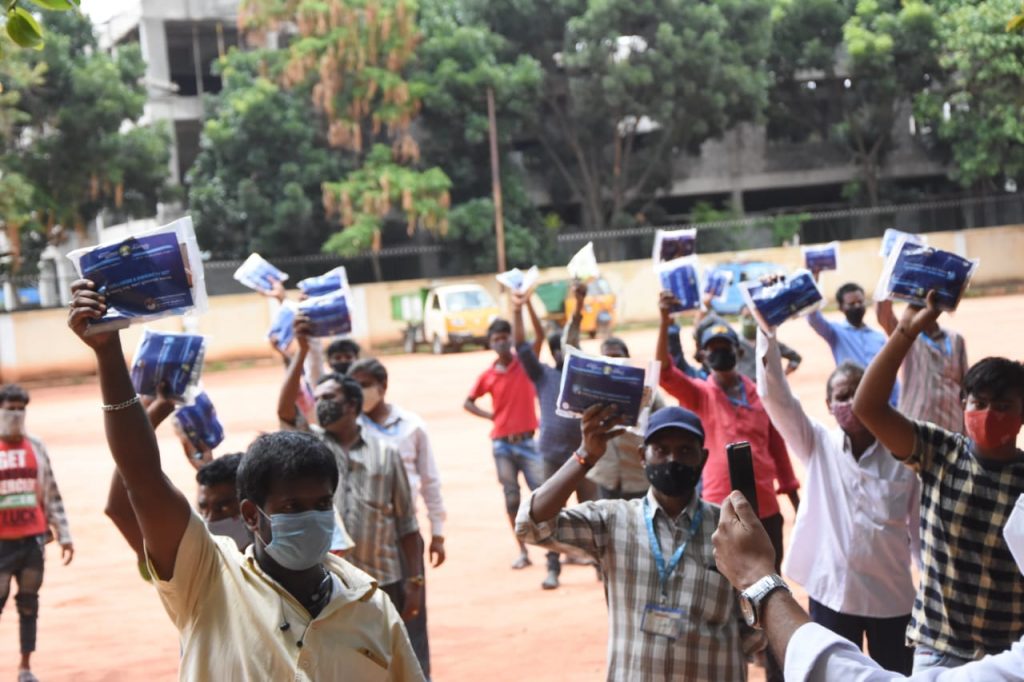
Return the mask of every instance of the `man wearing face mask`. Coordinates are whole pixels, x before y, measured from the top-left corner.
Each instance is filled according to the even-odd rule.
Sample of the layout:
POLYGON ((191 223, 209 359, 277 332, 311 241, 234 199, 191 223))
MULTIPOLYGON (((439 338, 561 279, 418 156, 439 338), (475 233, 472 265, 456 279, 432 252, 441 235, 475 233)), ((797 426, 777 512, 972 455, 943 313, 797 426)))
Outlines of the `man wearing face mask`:
MULTIPOLYGON (((846 320, 842 322, 831 322, 819 311, 812 312, 807 318, 810 325, 829 345, 837 365, 848 360, 867 368, 885 343, 886 335, 869 327, 863 322, 866 311, 866 299, 864 289, 856 283, 846 283, 837 290, 835 299, 846 320)), ((890 403, 895 407, 899 402, 899 387, 897 383, 893 388, 890 397, 890 403)), ((814 276, 817 282, 820 273, 815 271, 814 276)))
POLYGON ((883 400, 893 385, 901 363, 920 333, 940 317, 934 292, 929 292, 926 308, 907 306, 895 331, 864 376, 854 399, 854 413, 893 455, 917 472, 922 483, 921 512, 922 576, 907 637, 915 647, 914 672, 937 668, 951 668, 1004 650, 1024 634, 1024 582, 1000 533, 1024 489, 1024 453, 1015 446, 1024 415, 1024 364, 1004 358, 985 358, 969 369, 963 383, 964 434, 947 431, 931 423, 910 420, 883 400))
MULTIPOLYGON (((359 383, 363 393, 363 411, 359 418, 360 426, 400 454, 409 483, 414 516, 417 500, 422 494, 431 528, 429 554, 436 569, 445 561, 444 528, 446 513, 442 496, 440 475, 425 423, 419 415, 387 401, 388 373, 383 364, 376 359, 368 358, 355 362, 349 370, 349 377, 359 383)), ((424 583, 420 592, 419 613, 406 623, 410 638, 424 674, 430 678, 430 663, 426 603, 426 587, 424 583)), ((404 568, 405 577, 418 575, 414 569, 404 568)), ((424 553, 421 539, 419 553, 424 553)))
POLYGON ((852 414, 852 400, 865 370, 847 360, 836 368, 826 383, 827 406, 838 426, 830 429, 807 415, 788 384, 782 366, 779 343, 759 329, 757 342, 758 392, 774 425, 806 470, 806 492, 794 525, 784 567, 786 575, 803 585, 809 596, 811 619, 860 646, 866 635, 870 654, 883 668, 903 674, 911 673, 913 653, 903 642, 915 595, 911 569, 912 556, 919 557, 919 489, 914 473, 899 463, 852 414))
MULTIPOLYGON (((552 334, 547 341, 555 366, 540 362, 539 355, 544 343, 543 325, 533 306, 528 293, 510 292, 513 315, 513 334, 517 356, 536 391, 540 412, 540 431, 538 449, 544 461, 545 481, 556 472, 580 445, 580 424, 578 419, 562 417, 557 412, 557 400, 560 387, 563 362, 563 344, 579 348, 579 334, 587 288, 585 284, 576 281, 572 290, 576 303, 573 315, 563 334, 552 334), (524 305, 529 313, 535 336, 532 344, 526 341, 523 316, 524 305)), ((561 563, 558 552, 547 552, 547 575, 541 586, 546 590, 556 589, 559 585, 561 563)), ((596 486, 585 478, 575 492, 578 503, 597 498, 596 486)))
MULTIPOLYGON (((741 336, 739 340, 739 349, 737 365, 737 371, 744 376, 754 381, 757 381, 757 352, 755 344, 757 337, 758 326, 755 319, 746 306, 741 311, 740 318, 741 336)), ((778 341, 778 347, 782 358, 786 360, 785 374, 789 375, 796 371, 802 361, 801 355, 792 348, 778 341)))
POLYGON ((14 599, 19 619, 20 651, 19 682, 32 682, 37 679, 31 672, 31 655, 35 650, 39 604, 39 591, 43 580, 45 544, 56 538, 61 546, 64 566, 71 562, 74 551, 64 507, 45 446, 39 439, 29 436, 25 428, 25 417, 30 395, 20 386, 10 384, 0 387, 0 530, 0 611, 7 604, 12 580, 17 581, 18 591, 14 599))
POLYGON ((604 454, 608 441, 623 432, 615 408, 597 404, 586 411, 582 418, 583 446, 522 505, 517 518, 517 533, 525 541, 547 547, 581 549, 596 560, 604 573, 609 616, 607 680, 637 680, 740 681, 746 679, 746 654, 764 646, 761 636, 742 637, 734 590, 716 569, 710 539, 718 523, 719 507, 700 500, 694 489, 708 458, 701 421, 696 414, 679 407, 667 407, 651 416, 636 456, 641 457, 651 488, 643 499, 593 501, 562 509, 577 484, 604 454))
MULTIPOLYGON (((514 530, 516 514, 520 503, 519 474, 523 476, 528 487, 532 491, 540 485, 543 479, 543 461, 537 451, 534 436, 538 424, 535 407, 535 389, 517 356, 513 353, 512 328, 508 321, 496 318, 488 328, 488 344, 498 357, 493 365, 481 374, 463 405, 464 409, 471 414, 494 422, 490 434, 493 455, 499 482, 502 486, 508 518, 514 530), (492 412, 475 405, 477 400, 487 394, 491 396, 492 412)), ((520 552, 511 567, 516 571, 532 565, 525 545, 517 539, 520 552)))
MULTIPOLYGON (((861 682, 894 682, 901 679, 928 682, 1024 682, 1024 636, 1002 651, 954 669, 930 669, 908 676, 884 670, 878 663, 862 654, 855 644, 813 622, 788 590, 780 577, 771 574, 774 559, 770 542, 750 505, 739 492, 734 492, 722 507, 720 525, 713 537, 714 553, 719 569, 743 595, 744 609, 749 621, 764 630, 777 657, 785 662, 785 679, 789 682, 833 682, 843 680, 857 680, 861 682)), ((1018 498, 1013 512, 1002 529, 1003 539, 1015 561, 1017 574, 1024 573, 1024 496, 1018 498)))
POLYGON ((74 282, 68 325, 96 355, 108 446, 134 505, 156 591, 181 636, 180 679, 195 682, 237 680, 333 679, 423 680, 395 606, 377 588, 377 582, 347 562, 328 554, 335 522, 334 497, 340 474, 331 452, 316 437, 299 433, 271 433, 255 439, 243 458, 237 474, 241 513, 256 540, 242 555, 232 539, 214 538, 162 470, 156 436, 130 380, 118 331, 86 334, 88 325, 106 312, 106 299, 89 279, 74 282))

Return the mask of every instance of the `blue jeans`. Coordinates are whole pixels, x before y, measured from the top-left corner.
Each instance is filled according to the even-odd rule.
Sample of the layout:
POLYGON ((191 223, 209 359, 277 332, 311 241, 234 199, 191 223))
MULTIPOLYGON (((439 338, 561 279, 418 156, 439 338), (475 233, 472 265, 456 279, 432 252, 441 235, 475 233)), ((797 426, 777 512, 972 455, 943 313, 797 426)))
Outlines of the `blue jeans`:
POLYGON ((543 461, 536 449, 534 438, 530 438, 513 444, 503 439, 492 440, 493 453, 499 482, 502 486, 508 515, 513 523, 520 505, 520 490, 518 477, 521 472, 530 491, 537 488, 544 481, 544 470, 543 461))
POLYGON ((913 674, 916 674, 939 668, 955 668, 960 667, 971 661, 949 654, 944 654, 936 651, 926 646, 920 645, 916 647, 913 660, 913 674))

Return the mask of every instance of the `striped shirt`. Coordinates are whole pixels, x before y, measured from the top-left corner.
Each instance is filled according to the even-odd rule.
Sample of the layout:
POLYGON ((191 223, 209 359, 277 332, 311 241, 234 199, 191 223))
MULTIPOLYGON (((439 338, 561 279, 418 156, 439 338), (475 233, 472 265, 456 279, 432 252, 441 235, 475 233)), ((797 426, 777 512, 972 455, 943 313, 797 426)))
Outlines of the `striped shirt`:
POLYGON ((917 446, 905 463, 918 471, 922 484, 921 540, 922 548, 922 576, 908 631, 908 641, 914 645, 925 645, 941 653, 975 660, 1007 649, 1024 635, 1024 581, 1001 531, 1024 488, 1024 453, 1005 465, 983 464, 970 452, 968 438, 923 422, 914 422, 917 446))
POLYGON ((353 448, 346 450, 335 437, 317 426, 311 429, 328 447, 335 456, 339 469, 339 484, 335 494, 335 505, 356 545, 345 558, 354 565, 372 576, 383 586, 400 581, 403 576, 399 541, 402 536, 419 531, 409 484, 405 469, 398 451, 385 445, 380 439, 364 433, 353 448))
POLYGON ((966 349, 963 338, 953 330, 943 329, 940 339, 932 339, 924 333, 920 334, 912 345, 902 365, 902 389, 898 410, 911 420, 931 422, 944 429, 954 432, 962 432, 964 427, 961 399, 961 384, 968 368, 966 349))
POLYGON ((738 603, 732 586, 716 569, 711 538, 719 522, 720 507, 700 500, 696 495, 676 519, 669 518, 650 491, 644 499, 629 500, 600 500, 565 509, 549 522, 537 523, 531 517, 532 496, 521 505, 516 521, 516 533, 523 541, 552 548, 581 549, 598 562, 605 577, 609 615, 607 680, 673 680, 730 682, 746 680, 746 664, 741 644, 738 603), (642 623, 646 605, 660 603, 659 575, 649 541, 644 514, 645 498, 654 511, 654 527, 666 561, 681 543, 688 541, 680 564, 668 581, 669 598, 667 606, 685 611, 684 633, 676 640, 643 632, 642 623), (690 539, 689 532, 698 503, 702 510, 702 520, 697 534, 690 539))

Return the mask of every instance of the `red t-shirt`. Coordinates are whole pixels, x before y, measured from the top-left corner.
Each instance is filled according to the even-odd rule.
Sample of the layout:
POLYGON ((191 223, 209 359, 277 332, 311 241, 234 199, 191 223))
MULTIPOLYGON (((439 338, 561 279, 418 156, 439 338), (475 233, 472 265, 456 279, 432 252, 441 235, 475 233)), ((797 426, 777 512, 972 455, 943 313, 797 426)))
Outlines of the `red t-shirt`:
POLYGON ((492 401, 494 417, 492 430, 490 435, 492 439, 504 438, 512 435, 536 431, 538 424, 535 407, 536 399, 535 388, 517 357, 506 368, 496 362, 479 377, 470 394, 470 398, 475 400, 489 393, 492 401))
POLYGON ((690 378, 673 365, 661 374, 660 385, 684 407, 693 411, 701 418, 705 432, 705 448, 709 451, 708 460, 703 471, 703 499, 719 505, 731 492, 726 446, 731 442, 748 441, 751 446, 760 518, 767 518, 780 512, 776 495, 791 492, 799 488, 783 439, 772 424, 758 396, 755 383, 748 378, 741 376, 746 394, 747 405, 735 405, 711 377, 705 380, 690 378), (774 484, 778 479, 778 490, 774 484))
POLYGON ((0 539, 11 540, 47 533, 47 523, 42 507, 42 497, 38 481, 38 465, 34 450, 28 439, 24 439, 19 443, 13 444, 0 440, 0 539))

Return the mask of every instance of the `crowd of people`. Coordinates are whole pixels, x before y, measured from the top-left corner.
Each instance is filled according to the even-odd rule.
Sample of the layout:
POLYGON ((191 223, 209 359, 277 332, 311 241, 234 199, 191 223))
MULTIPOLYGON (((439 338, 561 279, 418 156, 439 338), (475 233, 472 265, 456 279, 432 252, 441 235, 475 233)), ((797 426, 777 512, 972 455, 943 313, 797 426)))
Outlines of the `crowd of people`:
MULTIPOLYGON (((681 327, 674 295, 661 292, 656 347, 661 387, 646 399, 650 414, 634 429, 613 405, 595 404, 579 418, 566 416, 557 403, 567 349, 578 346, 586 284, 574 284, 575 312, 560 331, 546 330, 527 291, 508 294, 509 317, 492 322, 487 342, 495 358, 465 395, 464 410, 491 423, 491 453, 517 550, 511 569, 530 566, 529 544, 547 552, 543 590, 557 590, 564 561, 591 565, 603 585, 608 613, 607 680, 745 680, 750 662, 762 665, 769 680, 1024 680, 1024 454, 1015 444, 1024 416, 1024 364, 1007 358, 986 358, 969 367, 963 337, 942 326, 934 297, 897 315, 889 301, 875 305, 878 330, 867 323, 865 290, 852 282, 835 292, 841 323, 814 312, 807 321, 832 352, 836 366, 823 386, 828 422, 811 417, 788 383, 802 357, 743 311, 739 332, 723 317, 696 312, 681 327), (726 446, 750 443, 756 501, 733 491, 726 446), (792 532, 784 538, 781 495, 797 514, 792 532), (807 612, 793 599, 784 576, 803 587, 809 599, 807 612), (693 350, 688 359, 683 329, 693 326, 693 350), (806 471, 802 486, 790 458, 806 471)), ((75 282, 68 325, 96 355, 107 444, 116 464, 105 511, 137 556, 141 579, 151 582, 180 635, 182 680, 419 680, 431 677, 425 563, 444 564, 446 514, 439 467, 424 419, 389 400, 386 362, 363 355, 351 338, 323 347, 299 313, 276 407, 279 430, 259 436, 244 453, 217 454, 180 439, 198 482, 194 508, 163 472, 154 429, 176 409, 168 395, 137 396, 117 331, 86 334, 87 326, 106 311, 105 297, 89 280, 75 282), (430 532, 419 523, 421 504, 430 532)), ((67 564, 74 554, 68 524, 44 444, 24 431, 28 392, 11 384, 0 391, 0 610, 15 579, 22 654, 18 682, 30 682, 45 543, 56 537, 67 564)), ((600 342, 603 357, 630 358, 627 343, 613 336, 600 342)))

